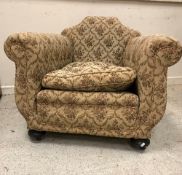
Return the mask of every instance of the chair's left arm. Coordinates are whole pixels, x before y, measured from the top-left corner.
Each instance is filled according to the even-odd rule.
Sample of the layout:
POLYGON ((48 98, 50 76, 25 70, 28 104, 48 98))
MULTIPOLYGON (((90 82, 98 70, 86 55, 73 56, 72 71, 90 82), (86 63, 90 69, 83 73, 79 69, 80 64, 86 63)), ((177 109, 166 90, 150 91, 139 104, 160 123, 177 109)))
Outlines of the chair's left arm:
POLYGON ((140 102, 138 117, 139 117, 140 132, 142 132, 144 137, 150 134, 151 129, 156 125, 163 116, 165 111, 167 98, 167 71, 168 67, 174 64, 179 60, 182 55, 182 48, 180 44, 172 38, 164 36, 159 36, 153 35, 155 36, 142 36, 131 39, 128 44, 126 48, 124 57, 123 61, 123 65, 126 66, 131 67, 135 69, 137 73, 136 87, 140 102))
POLYGON ((36 94, 40 91, 41 87, 41 81, 43 76, 50 71, 58 69, 71 62, 72 62, 71 53, 71 44, 69 40, 65 37, 60 34, 51 34, 29 33, 17 33, 9 36, 5 42, 4 47, 5 52, 10 59, 15 62, 16 67, 15 90, 15 97, 17 106, 23 117, 28 121, 26 122, 30 121, 32 117, 36 114, 36 94))

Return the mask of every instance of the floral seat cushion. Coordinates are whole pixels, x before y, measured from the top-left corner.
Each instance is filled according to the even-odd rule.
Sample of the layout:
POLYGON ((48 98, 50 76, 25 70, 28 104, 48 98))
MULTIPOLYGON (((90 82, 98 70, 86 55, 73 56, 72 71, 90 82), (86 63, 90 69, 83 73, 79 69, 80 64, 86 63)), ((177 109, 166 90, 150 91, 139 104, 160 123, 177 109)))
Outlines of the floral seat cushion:
POLYGON ((118 91, 127 89, 134 81, 136 77, 136 73, 132 68, 126 67, 117 66, 109 63, 99 62, 73 62, 62 68, 63 69, 53 71, 49 73, 44 76, 42 82, 42 86, 46 88, 60 90, 85 91, 118 91))

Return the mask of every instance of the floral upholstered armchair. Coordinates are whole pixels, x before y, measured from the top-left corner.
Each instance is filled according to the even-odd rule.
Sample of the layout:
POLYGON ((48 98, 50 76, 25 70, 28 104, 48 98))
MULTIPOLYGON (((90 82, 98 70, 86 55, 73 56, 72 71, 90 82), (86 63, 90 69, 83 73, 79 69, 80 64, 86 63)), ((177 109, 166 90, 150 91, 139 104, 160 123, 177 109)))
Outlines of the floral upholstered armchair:
POLYGON ((70 28, 65 29, 61 34, 20 33, 10 35, 5 42, 4 48, 7 55, 16 64, 15 97, 17 106, 20 112, 26 120, 29 131, 29 135, 40 140, 46 131, 104 136, 123 138, 130 138, 132 145, 140 149, 144 149, 149 145, 152 128, 160 121, 164 114, 166 106, 167 71, 169 67, 179 61, 182 54, 182 48, 180 43, 169 37, 155 35, 142 37, 140 33, 125 26, 116 17, 87 17, 80 23, 70 28))

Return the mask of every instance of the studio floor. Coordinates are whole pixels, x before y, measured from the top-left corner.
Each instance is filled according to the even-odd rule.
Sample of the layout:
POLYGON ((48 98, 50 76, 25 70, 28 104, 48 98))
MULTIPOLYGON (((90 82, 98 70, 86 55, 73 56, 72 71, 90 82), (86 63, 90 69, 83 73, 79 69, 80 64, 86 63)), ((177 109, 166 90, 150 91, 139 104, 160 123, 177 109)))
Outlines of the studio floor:
POLYGON ((182 85, 168 86, 168 103, 165 116, 158 125, 154 128, 151 140, 151 144, 144 152, 136 151, 128 145, 128 140, 124 139, 120 139, 88 136, 52 133, 48 133, 44 140, 37 143, 30 141, 27 132, 26 124, 16 107, 13 95, 4 95, 0 101, 0 175, 81 175, 182 175, 182 92, 182 85))

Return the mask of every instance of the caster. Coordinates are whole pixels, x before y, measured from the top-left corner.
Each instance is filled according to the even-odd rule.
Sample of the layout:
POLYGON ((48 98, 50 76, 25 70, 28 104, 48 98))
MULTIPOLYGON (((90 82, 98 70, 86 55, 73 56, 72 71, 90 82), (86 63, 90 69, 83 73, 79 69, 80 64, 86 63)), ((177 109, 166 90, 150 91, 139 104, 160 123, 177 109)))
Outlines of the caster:
POLYGON ((150 141, 149 139, 137 139, 131 138, 130 141, 130 145, 135 148, 139 150, 145 150, 147 147, 148 145, 149 147, 150 141))
POLYGON ((39 131, 33 130, 29 130, 28 132, 28 136, 29 135, 31 139, 38 141, 42 140, 46 133, 45 131, 39 131))

